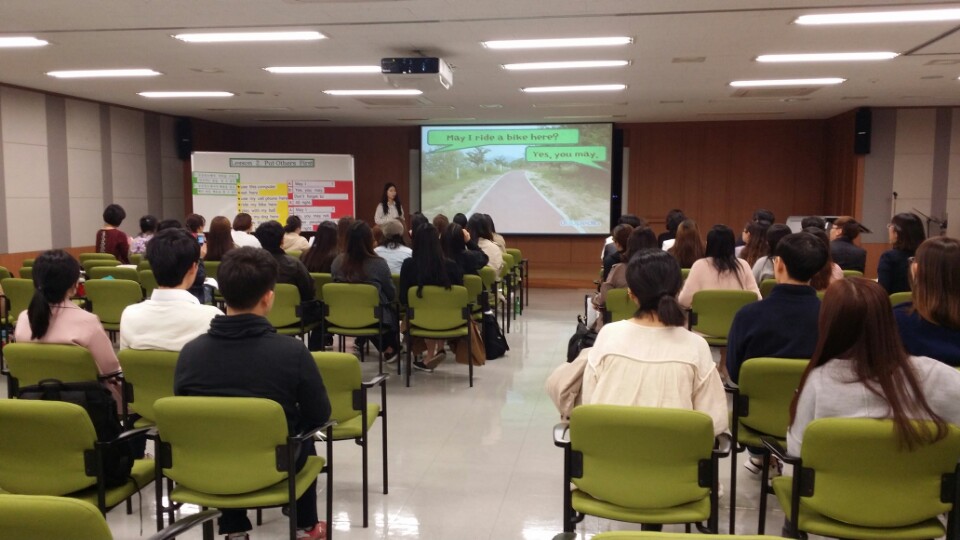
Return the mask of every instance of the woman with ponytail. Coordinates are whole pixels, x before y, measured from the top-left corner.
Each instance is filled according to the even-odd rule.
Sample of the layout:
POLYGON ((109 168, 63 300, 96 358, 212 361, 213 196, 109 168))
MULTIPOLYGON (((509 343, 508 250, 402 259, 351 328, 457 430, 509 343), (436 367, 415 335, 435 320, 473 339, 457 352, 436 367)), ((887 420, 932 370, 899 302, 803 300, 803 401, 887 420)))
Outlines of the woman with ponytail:
POLYGON ((88 349, 96 362, 100 378, 114 394, 115 399, 120 403, 120 385, 117 377, 122 372, 111 342, 96 316, 73 303, 70 299, 75 294, 80 274, 80 266, 77 260, 63 250, 51 250, 43 253, 36 259, 33 269, 34 294, 27 310, 20 313, 14 334, 17 342, 35 342, 49 344, 77 345, 88 349))
POLYGON ((604 325, 589 353, 583 381, 582 400, 584 404, 607 404, 688 409, 704 412, 713 419, 715 433, 719 434, 728 428, 726 399, 722 383, 705 339, 685 329, 685 314, 676 297, 682 285, 680 268, 675 258, 663 250, 642 250, 628 262, 627 279, 630 298, 639 306, 633 318, 604 325))

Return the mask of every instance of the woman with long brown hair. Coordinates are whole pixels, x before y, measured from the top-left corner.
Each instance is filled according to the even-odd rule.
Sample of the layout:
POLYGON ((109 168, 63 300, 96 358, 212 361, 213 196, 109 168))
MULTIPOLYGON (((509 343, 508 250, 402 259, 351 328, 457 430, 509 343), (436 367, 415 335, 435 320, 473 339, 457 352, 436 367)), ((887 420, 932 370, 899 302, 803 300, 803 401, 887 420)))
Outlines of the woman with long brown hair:
POLYGON ((223 216, 215 216, 210 223, 210 229, 206 236, 207 249, 204 258, 205 261, 220 261, 226 252, 236 247, 232 235, 232 225, 229 219, 223 216))
POLYGON ((676 258, 681 268, 691 268, 695 262, 705 256, 705 247, 697 225, 695 221, 691 219, 686 219, 680 223, 676 229, 675 240, 673 245, 668 249, 668 253, 676 258))
POLYGON ((744 230, 746 241, 745 245, 738 255, 741 258, 745 259, 750 266, 752 268, 759 258, 768 255, 769 251, 769 246, 766 237, 767 230, 770 226, 765 223, 757 222, 752 222, 747 224, 744 230))
POLYGON ((911 265, 912 281, 912 301, 895 306, 894 313, 905 348, 910 354, 928 356, 955 367, 960 367, 960 240, 938 236, 929 239, 921 244, 911 265))
POLYGON ((816 348, 791 405, 791 422, 787 437, 789 453, 799 455, 805 428, 813 420, 824 417, 871 418, 892 418, 899 438, 906 449, 943 438, 947 423, 960 424, 960 402, 956 398, 960 390, 960 372, 933 359, 907 355, 899 338, 886 291, 875 282, 861 278, 847 278, 835 282, 827 289, 821 308, 818 324, 819 337, 816 348), (915 419, 931 420, 933 424, 913 423, 915 419))

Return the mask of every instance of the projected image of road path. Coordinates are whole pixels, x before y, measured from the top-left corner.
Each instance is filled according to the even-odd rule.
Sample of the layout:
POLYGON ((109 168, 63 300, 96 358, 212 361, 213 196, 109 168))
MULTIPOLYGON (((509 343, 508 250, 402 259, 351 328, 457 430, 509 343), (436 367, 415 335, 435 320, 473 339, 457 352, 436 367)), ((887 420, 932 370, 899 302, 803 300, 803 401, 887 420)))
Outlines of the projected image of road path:
POLYGON ((478 212, 491 215, 499 231, 504 231, 541 234, 566 234, 584 232, 577 227, 568 225, 569 219, 543 196, 529 181, 525 171, 515 170, 506 173, 500 177, 472 208, 470 214, 478 212))

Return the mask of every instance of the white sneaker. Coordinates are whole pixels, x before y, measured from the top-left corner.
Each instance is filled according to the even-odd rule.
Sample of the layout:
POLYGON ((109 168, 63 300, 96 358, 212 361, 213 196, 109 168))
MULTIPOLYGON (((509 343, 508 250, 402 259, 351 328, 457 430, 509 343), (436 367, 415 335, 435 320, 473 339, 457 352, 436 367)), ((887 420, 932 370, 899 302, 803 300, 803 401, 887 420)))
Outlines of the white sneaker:
MULTIPOLYGON (((754 475, 758 477, 760 476, 762 469, 763 461, 762 457, 750 455, 744 464, 744 468, 754 475)), ((782 473, 782 466, 779 460, 774 457, 770 457, 769 474, 769 478, 779 477, 782 473)))

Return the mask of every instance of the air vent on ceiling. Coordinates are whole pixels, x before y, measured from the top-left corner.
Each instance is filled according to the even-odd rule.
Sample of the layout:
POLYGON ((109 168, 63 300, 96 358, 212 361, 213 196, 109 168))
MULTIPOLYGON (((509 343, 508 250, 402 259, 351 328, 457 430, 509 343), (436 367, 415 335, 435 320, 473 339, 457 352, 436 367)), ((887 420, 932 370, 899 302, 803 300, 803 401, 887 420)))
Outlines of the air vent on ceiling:
POLYGON ((424 97, 357 97, 356 100, 365 105, 369 109, 411 108, 422 109, 453 109, 454 107, 447 105, 436 105, 424 97))
POLYGON ((302 123, 325 122, 330 122, 330 119, 310 118, 305 118, 303 119, 257 119, 257 122, 266 123, 302 123))
POLYGON ((849 100, 860 101, 867 100, 869 96, 844 96, 840 98, 842 99, 840 100, 849 100))
POLYGON ((927 62, 923 64, 928 66, 949 65, 953 65, 960 64, 960 59, 935 59, 927 62))
POLYGON ((733 118, 751 116, 772 116, 786 114, 782 111, 759 111, 755 112, 717 112, 697 113, 697 117, 709 117, 716 118, 729 117, 733 118))
POLYGON ((564 103, 536 103, 531 106, 535 108, 577 108, 600 107, 623 106, 629 105, 627 102, 617 102, 613 103, 609 102, 568 102, 564 103))
POLYGON ((704 63, 707 57, 699 56, 692 56, 690 57, 675 57, 670 61, 673 63, 704 63))
POLYGON ((289 107, 251 107, 247 108, 239 107, 234 108, 207 108, 206 111, 217 112, 243 112, 247 113, 252 112, 267 113, 291 111, 293 110, 289 107))
POLYGON ((820 89, 820 87, 759 87, 755 88, 741 88, 734 91, 732 97, 760 98, 782 98, 806 96, 820 89))

